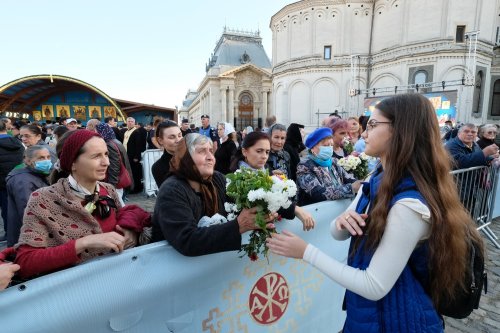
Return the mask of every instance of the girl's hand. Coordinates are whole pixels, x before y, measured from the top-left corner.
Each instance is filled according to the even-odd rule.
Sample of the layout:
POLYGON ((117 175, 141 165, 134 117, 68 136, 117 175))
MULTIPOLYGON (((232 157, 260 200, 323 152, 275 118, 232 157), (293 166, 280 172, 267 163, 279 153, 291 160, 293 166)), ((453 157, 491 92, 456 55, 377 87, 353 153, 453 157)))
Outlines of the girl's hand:
POLYGON ((348 230, 350 234, 354 236, 363 234, 362 227, 366 226, 365 219, 369 216, 366 214, 359 214, 352 210, 350 210, 339 216, 336 220, 336 226, 339 231, 344 229, 348 230))
POLYGON ((281 234, 273 233, 271 237, 267 238, 266 242, 269 249, 272 253, 283 256, 291 258, 302 259, 304 255, 305 250, 307 246, 307 243, 299 237, 292 233, 288 231, 284 230, 281 234))

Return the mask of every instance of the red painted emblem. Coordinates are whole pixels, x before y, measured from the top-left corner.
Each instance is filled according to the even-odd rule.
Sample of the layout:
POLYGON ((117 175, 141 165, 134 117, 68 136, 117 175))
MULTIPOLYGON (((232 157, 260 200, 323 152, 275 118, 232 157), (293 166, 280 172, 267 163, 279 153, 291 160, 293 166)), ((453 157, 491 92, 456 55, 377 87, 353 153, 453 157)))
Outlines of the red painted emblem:
POLYGON ((255 284, 251 291, 249 299, 249 307, 251 316, 259 323, 267 325, 275 322, 281 318, 286 310, 289 302, 289 287, 283 276, 275 272, 271 272, 260 278, 255 284))

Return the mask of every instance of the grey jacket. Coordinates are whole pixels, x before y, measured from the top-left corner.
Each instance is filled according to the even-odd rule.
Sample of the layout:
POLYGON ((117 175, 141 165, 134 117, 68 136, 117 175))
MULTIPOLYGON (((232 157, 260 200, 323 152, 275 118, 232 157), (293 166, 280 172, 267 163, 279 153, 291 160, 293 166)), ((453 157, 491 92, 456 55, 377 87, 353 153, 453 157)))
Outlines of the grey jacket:
POLYGON ((16 244, 18 240, 20 231, 23 221, 24 210, 33 191, 49 185, 46 175, 37 172, 30 167, 25 167, 13 170, 6 176, 6 186, 8 194, 7 227, 7 246, 12 246, 16 244))

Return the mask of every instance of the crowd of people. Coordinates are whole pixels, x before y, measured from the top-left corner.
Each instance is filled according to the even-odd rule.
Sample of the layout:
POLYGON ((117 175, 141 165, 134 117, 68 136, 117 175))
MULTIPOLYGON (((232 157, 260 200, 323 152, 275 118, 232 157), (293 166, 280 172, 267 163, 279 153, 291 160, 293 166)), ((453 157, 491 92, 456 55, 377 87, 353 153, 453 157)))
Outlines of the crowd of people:
POLYGON ((375 332, 387 329, 384 318, 397 311, 418 313, 412 322, 401 322, 404 328, 415 325, 424 331, 443 331, 443 323, 433 304, 442 292, 450 294, 460 285, 457 278, 465 274, 465 232, 481 241, 472 220, 460 202, 456 185, 448 172, 452 169, 498 163, 497 125, 464 124, 445 133, 440 132, 434 109, 426 98, 417 94, 404 94, 382 100, 369 117, 342 119, 335 113, 323 120, 323 126, 305 134, 303 124, 280 124, 274 116, 269 117, 263 129, 247 127, 237 131, 231 123, 223 122, 211 127, 209 115, 201 115, 201 128, 191 128, 187 119, 179 123, 158 118, 147 129, 129 117, 120 131, 115 118, 89 120, 83 129, 74 118, 64 119, 58 124, 21 124, 5 119, 0 120, 0 190, 1 208, 8 248, 0 254, 0 259, 13 262, 0 265, 0 288, 6 287, 14 274, 23 279, 50 273, 111 252, 117 253, 142 243, 165 240, 184 256, 196 256, 219 252, 240 250, 243 233, 256 229, 256 208, 244 209, 231 221, 223 206, 227 202, 225 174, 244 168, 256 171, 263 170, 296 181, 298 192, 289 208, 272 212, 265 218, 270 229, 278 216, 290 219, 297 217, 302 223, 305 232, 314 228, 316 221, 302 206, 324 201, 348 198, 354 199, 345 213, 332 218, 331 236, 339 240, 352 238, 348 264, 338 262, 292 233, 273 234, 267 241, 270 250, 277 254, 306 261, 346 288, 347 318, 343 332, 358 332, 360 328, 375 332), (159 190, 153 214, 146 212, 137 206, 126 204, 126 194, 142 191, 142 172, 141 155, 147 149, 163 149, 163 155, 150 169, 159 190), (339 164, 339 160, 363 152, 372 157, 371 172, 367 179, 359 179, 339 164), (408 263, 410 259, 421 264, 424 285, 414 276, 408 263), (220 216, 220 222, 201 227, 200 220, 220 216))

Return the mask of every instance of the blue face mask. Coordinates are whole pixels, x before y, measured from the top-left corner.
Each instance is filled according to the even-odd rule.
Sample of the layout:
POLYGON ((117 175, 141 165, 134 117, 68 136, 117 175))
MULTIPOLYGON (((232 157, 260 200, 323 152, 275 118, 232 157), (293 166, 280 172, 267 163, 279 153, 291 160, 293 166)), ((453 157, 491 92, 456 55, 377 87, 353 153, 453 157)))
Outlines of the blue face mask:
POLYGON ((37 161, 36 160, 34 169, 43 173, 48 174, 50 171, 52 167, 52 163, 51 160, 40 160, 42 161, 37 161))
POLYGON ((321 146, 320 145, 318 154, 316 154, 316 156, 319 160, 326 161, 332 158, 333 152, 333 147, 331 146, 321 146))

